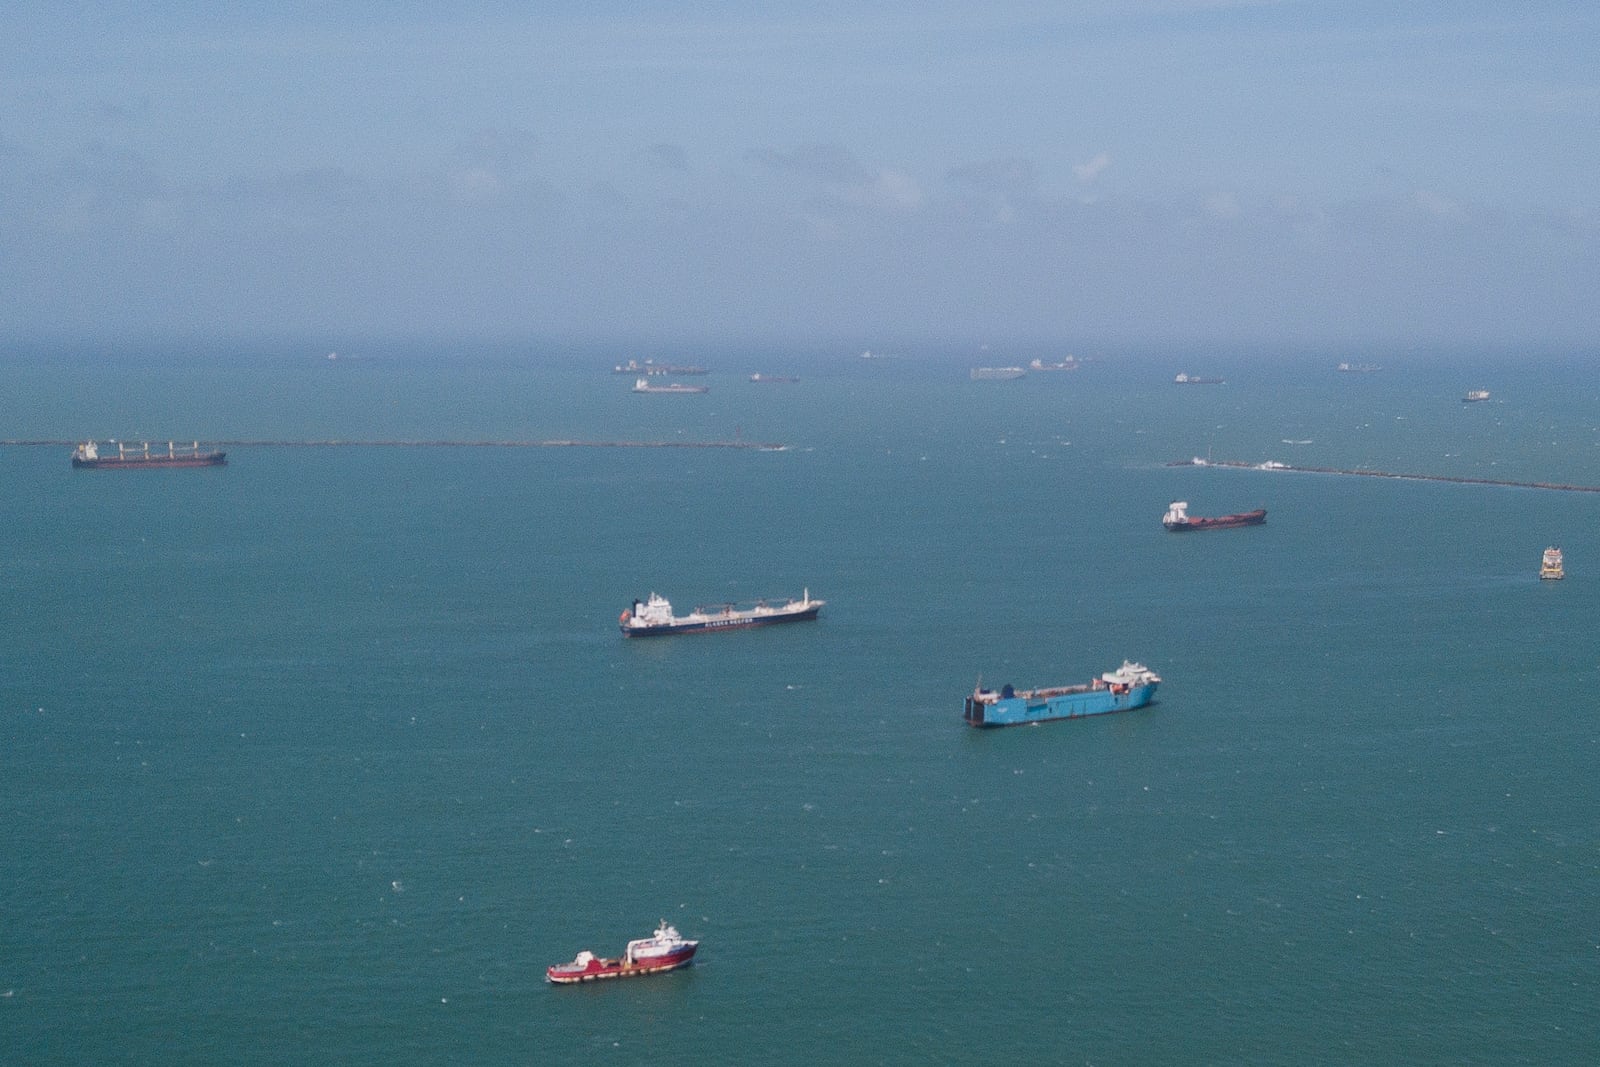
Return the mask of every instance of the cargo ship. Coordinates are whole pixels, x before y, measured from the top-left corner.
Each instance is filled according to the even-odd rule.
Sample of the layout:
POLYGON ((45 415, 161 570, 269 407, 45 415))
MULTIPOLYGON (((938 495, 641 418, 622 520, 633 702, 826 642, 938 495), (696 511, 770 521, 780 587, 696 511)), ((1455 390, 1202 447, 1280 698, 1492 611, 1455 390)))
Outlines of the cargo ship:
POLYGON ((787 376, 769 375, 758 372, 749 375, 749 381, 753 383, 798 383, 800 378, 792 376, 787 376))
POLYGON ((619 619, 621 633, 628 637, 651 636, 744 628, 816 619, 824 600, 810 598, 808 588, 800 599, 788 598, 781 604, 773 605, 764 600, 756 601, 752 607, 742 609, 732 603, 709 607, 697 607, 685 617, 673 616, 670 601, 653 591, 645 601, 635 600, 631 608, 622 612, 619 619))
POLYGON ((646 377, 639 377, 636 382, 632 391, 636 393, 657 394, 702 394, 708 392, 708 387, 681 383, 653 384, 646 377))
POLYGON ((602 958, 587 950, 579 952, 572 962, 553 965, 547 968, 547 981, 554 984, 570 984, 662 973, 688 966, 693 960, 699 941, 683 939, 675 928, 663 920, 651 937, 629 941, 621 958, 602 958))
POLYGON ((1194 384, 1198 385, 1213 384, 1224 384, 1224 379, 1217 377, 1207 377, 1195 376, 1184 373, 1180 373, 1175 376, 1174 381, 1175 384, 1194 384))
POLYGON ((201 451, 198 441, 182 447, 168 441, 166 451, 152 450, 148 441, 132 446, 117 442, 117 456, 101 455, 96 442, 91 440, 79 444, 71 455, 71 463, 74 468, 101 469, 141 469, 219 466, 226 464, 226 453, 218 450, 201 451))
POLYGON ((974 727, 999 727, 1125 711, 1146 706, 1151 702, 1161 678, 1142 664, 1125 661, 1117 670, 1104 673, 1088 684, 1050 687, 1021 691, 1007 684, 997 692, 978 686, 965 702, 964 721, 974 727))
POLYGON ((1462 403, 1475 403, 1488 401, 1491 397, 1491 393, 1487 390, 1471 390, 1462 399, 1462 403))
POLYGON ((1071 371, 1076 370, 1082 365, 1074 356, 1068 356, 1064 361, 1052 363, 1046 363, 1041 359, 1033 359, 1028 366, 1028 370, 1041 372, 1060 371, 1071 371))
POLYGON ((1267 514, 1265 509, 1214 517, 1192 517, 1187 514, 1188 502, 1173 501, 1161 521, 1166 529, 1175 532, 1260 525, 1264 523, 1267 514))
POLYGON ((1544 551, 1539 574, 1540 578, 1546 580, 1558 580, 1564 578, 1564 562, 1562 550, 1557 547, 1550 547, 1544 551))
POLYGON ((612 374, 642 374, 652 376, 681 375, 704 375, 708 373, 707 369, 699 366, 687 365, 660 364, 652 360, 639 361, 630 359, 627 363, 615 365, 612 374))
POLYGON ((1024 368, 1016 366, 1009 367, 976 367, 971 369, 969 376, 972 381, 986 381, 1013 380, 1025 376, 1026 372, 1024 368))

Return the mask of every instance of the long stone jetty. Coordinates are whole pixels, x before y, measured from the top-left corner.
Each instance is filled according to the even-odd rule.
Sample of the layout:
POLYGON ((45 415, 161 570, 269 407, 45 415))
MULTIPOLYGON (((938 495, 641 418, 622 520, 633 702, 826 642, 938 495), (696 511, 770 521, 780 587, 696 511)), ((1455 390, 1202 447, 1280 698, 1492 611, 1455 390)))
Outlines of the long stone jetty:
POLYGON ((1286 464, 1277 462, 1251 463, 1239 461, 1202 459, 1198 458, 1168 462, 1168 467, 1219 467, 1237 469, 1340 475, 1464 484, 1496 487, 1538 489, 1571 492, 1600 493, 1600 486, 1594 486, 1537 481, 1525 481, 1417 473, 1404 473, 1367 469, 1346 469, 1286 464))

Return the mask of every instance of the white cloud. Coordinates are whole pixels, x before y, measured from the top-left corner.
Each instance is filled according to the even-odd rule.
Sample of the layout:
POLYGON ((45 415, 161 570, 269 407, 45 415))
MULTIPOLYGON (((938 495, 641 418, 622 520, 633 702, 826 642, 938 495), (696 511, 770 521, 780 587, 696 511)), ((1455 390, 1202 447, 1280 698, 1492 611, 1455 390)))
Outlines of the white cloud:
POLYGON ((774 170, 816 181, 841 185, 857 185, 871 180, 870 172, 847 150, 835 144, 808 144, 789 152, 772 149, 759 149, 748 153, 750 158, 774 170))
POLYGON ((687 150, 678 144, 661 142, 654 144, 643 150, 642 154, 645 159, 656 167, 667 170, 685 172, 689 170, 689 160, 687 150))
POLYGON ((176 230, 181 218, 178 204, 174 199, 150 197, 143 200, 138 205, 136 217, 138 226, 145 231, 156 232, 172 232, 176 230))
POLYGON ((920 188, 913 178, 901 172, 892 170, 881 170, 872 186, 875 201, 893 208, 908 211, 917 209, 922 205, 924 197, 920 188))
POLYGON ((1458 203, 1430 190, 1418 190, 1413 197, 1413 201, 1417 207, 1430 216, 1442 219, 1454 218, 1461 214, 1461 208, 1458 203))
POLYGON ((1204 201, 1204 209, 1207 214, 1215 218, 1229 220, 1239 218, 1243 212, 1236 196, 1230 192, 1216 192, 1207 196, 1204 201))
POLYGON ((1007 195, 1017 197, 1033 197, 1036 193, 1036 168, 1031 160, 1023 158, 1004 158, 962 165, 949 170, 947 176, 950 180, 972 191, 988 195, 1007 195))
POLYGON ((499 195, 503 187, 502 179, 498 171, 491 167, 474 167, 459 168, 449 173, 450 188, 457 200, 464 202, 477 202, 492 199, 499 195))
POLYGON ((1072 169, 1080 183, 1089 184, 1093 182, 1110 166, 1112 161, 1110 155, 1105 152, 1100 152, 1090 160, 1081 164, 1074 165, 1072 169))
POLYGON ((803 145, 791 152, 763 149, 749 152, 749 158, 777 172, 814 184, 824 199, 858 208, 914 211, 924 203, 924 194, 914 178, 902 171, 885 168, 873 169, 859 161, 852 153, 836 144, 803 145))

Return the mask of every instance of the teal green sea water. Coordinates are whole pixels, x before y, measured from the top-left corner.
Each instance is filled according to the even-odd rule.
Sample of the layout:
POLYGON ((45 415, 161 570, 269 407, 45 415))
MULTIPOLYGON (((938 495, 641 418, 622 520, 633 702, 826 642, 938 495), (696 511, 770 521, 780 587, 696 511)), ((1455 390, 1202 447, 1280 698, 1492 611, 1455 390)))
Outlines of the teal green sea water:
POLYGON ((1592 1063, 1600 1060, 1599 495, 1164 465, 1191 456, 1600 485, 1600 382, 1585 359, 1502 354, 1135 354, 1009 382, 969 382, 967 367, 1029 358, 757 351, 678 354, 711 367, 704 397, 639 397, 609 369, 628 352, 392 349, 376 343, 344 353, 8 351, 0 360, 11 438, 767 440, 786 450, 235 447, 225 469, 126 473, 71 471, 62 447, 0 447, 4 656, 0 684, 0 1025, 8 1062, 35 1064, 600 1063, 1592 1063), (984 733, 961 724, 961 701, 974 684, 1079 682, 1130 657, 1164 675, 1156 705, 1131 714, 984 733), (829 600, 817 624, 629 643, 615 632, 620 609, 654 589, 681 605, 800 592, 829 600), (703 944, 693 969, 643 981, 551 988, 542 971, 584 948, 611 954, 664 917, 703 944), (1174 537, 1158 521, 1174 498, 1201 514, 1268 507, 1263 528, 1174 537), (1566 549, 1566 581, 1536 579, 1542 549, 1566 549), (1174 387, 1177 371, 1225 376, 1223 386, 1174 387), (1335 374, 1339 358, 1386 364, 1376 375, 1335 374), (751 385, 756 370, 802 381, 751 385))

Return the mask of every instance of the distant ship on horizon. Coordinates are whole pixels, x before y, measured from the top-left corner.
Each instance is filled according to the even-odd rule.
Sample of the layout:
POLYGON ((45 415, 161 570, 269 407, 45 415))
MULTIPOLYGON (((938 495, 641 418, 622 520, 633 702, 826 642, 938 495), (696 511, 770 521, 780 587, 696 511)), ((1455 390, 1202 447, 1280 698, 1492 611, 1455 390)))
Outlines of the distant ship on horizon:
POLYGON ((631 392, 643 394, 702 394, 708 392, 708 386, 693 385, 678 383, 654 384, 644 377, 639 377, 631 392))
POLYGON ((86 469, 145 469, 202 467, 226 465, 226 453, 219 450, 201 450, 197 441, 185 446, 178 446, 169 440, 166 452, 152 451, 147 441, 132 447, 117 441, 117 456, 101 455, 97 442, 90 440, 79 444, 71 455, 71 467, 86 469))
POLYGON ((614 367, 612 374, 624 375, 628 374, 654 376, 683 375, 689 376, 704 375, 708 373, 707 368, 691 365, 660 364, 648 359, 642 362, 631 359, 624 364, 619 364, 614 367))

